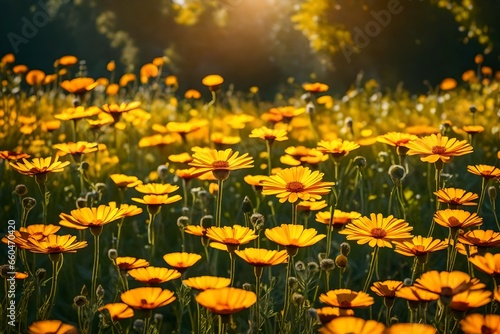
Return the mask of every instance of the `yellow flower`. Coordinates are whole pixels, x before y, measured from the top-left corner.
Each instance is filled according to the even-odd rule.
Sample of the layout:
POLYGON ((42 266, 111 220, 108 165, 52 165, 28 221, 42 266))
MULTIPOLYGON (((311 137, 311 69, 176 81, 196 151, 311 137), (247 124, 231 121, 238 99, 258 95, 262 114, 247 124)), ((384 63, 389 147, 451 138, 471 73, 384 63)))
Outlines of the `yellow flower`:
POLYGON ((434 239, 431 237, 414 236, 412 240, 405 241, 399 242, 400 241, 394 242, 395 246, 395 252, 407 256, 424 256, 427 254, 447 248, 447 243, 438 239, 434 239))
POLYGON ((249 136, 249 138, 258 138, 269 141, 270 142, 279 141, 283 141, 288 140, 287 133, 288 132, 284 129, 270 129, 264 126, 259 128, 253 129, 249 136))
POLYGON ((173 154, 168 156, 168 160, 175 163, 179 163, 186 164, 192 161, 193 161, 193 159, 191 155, 189 153, 185 152, 184 153, 178 154, 173 154))
POLYGON ((334 160, 337 161, 347 155, 352 151, 360 147, 360 145, 356 143, 349 141, 345 141, 341 139, 336 139, 329 141, 321 140, 317 145, 317 149, 323 153, 327 153, 331 155, 334 160))
POLYGON ((460 321, 461 330, 466 334, 486 334, 484 333, 493 334, 500 334, 500 315, 492 314, 481 314, 473 313, 475 314, 470 314, 460 321))
POLYGON ((133 201, 150 206, 160 206, 169 204, 174 203, 181 200, 183 198, 179 195, 169 196, 165 194, 166 195, 158 195, 152 194, 154 195, 145 195, 142 199, 140 198, 132 198, 133 201))
POLYGON ((433 334, 437 333, 436 328, 431 325, 420 323, 399 323, 392 325, 385 330, 384 334, 402 334, 400 333, 409 334, 433 334))
POLYGON ((171 253, 163 255, 164 261, 169 265, 174 268, 181 272, 192 266, 196 263, 202 258, 201 255, 195 253, 179 252, 171 253))
POLYGON ((95 229, 102 229, 103 226, 114 221, 122 218, 123 216, 120 208, 117 208, 115 203, 111 201, 110 205, 99 205, 101 206, 91 208, 87 207, 76 209, 71 211, 70 214, 62 213, 58 216, 62 219, 59 224, 66 227, 74 228, 79 230, 88 228, 95 229))
POLYGON ((179 189, 179 186, 175 185, 167 184, 153 183, 150 183, 146 184, 142 184, 135 186, 135 190, 136 190, 141 193, 153 195, 163 195, 171 193, 179 189))
POLYGON ((140 287, 129 290, 125 292, 120 295, 121 300, 126 304, 135 309, 142 310, 150 310, 165 306, 173 302, 176 298, 173 292, 166 289, 162 289, 158 287, 140 287))
POLYGON ((37 321, 31 324, 28 329, 28 334, 78 334, 77 328, 73 326, 68 324, 64 324, 61 320, 42 320, 41 321, 37 321))
POLYGON ((326 207, 327 205, 326 200, 321 200, 323 201, 300 201, 297 205, 297 210, 300 212, 304 212, 317 211, 322 209, 326 207))
POLYGON ((202 80, 202 84, 206 86, 212 91, 214 91, 218 90, 224 81, 223 77, 219 75, 215 74, 211 74, 213 75, 208 75, 203 78, 202 80))
POLYGON ((218 289, 230 286, 231 281, 229 278, 225 278, 212 276, 200 276, 198 277, 192 277, 188 279, 182 280, 183 284, 193 289, 204 291, 210 289, 218 289))
POLYGON ((91 143, 84 141, 80 141, 78 142, 73 142, 58 144, 53 145, 53 148, 59 150, 59 156, 63 156, 67 154, 70 154, 74 156, 76 161, 78 162, 81 156, 81 155, 90 153, 98 150, 98 143, 91 143))
POLYGON ((473 308, 477 308, 485 305, 491 302, 491 298, 492 292, 485 290, 468 290, 461 293, 454 295, 451 302, 449 306, 452 310, 460 312, 465 312, 473 308))
POLYGON ((391 146, 400 147, 406 147, 409 142, 419 138, 415 135, 406 133, 396 132, 389 132, 389 133, 377 137, 377 141, 391 146))
POLYGON ((461 189, 457 188, 443 188, 433 193, 436 195, 439 202, 448 204, 449 208, 455 208, 460 205, 469 206, 473 206, 478 204, 472 200, 478 199, 478 195, 474 193, 461 189))
POLYGON ((157 284, 162 283, 179 278, 182 275, 179 271, 171 269, 160 267, 149 266, 149 267, 138 268, 129 270, 128 274, 136 280, 143 283, 152 284, 157 284))
POLYGON ((444 210, 439 210, 435 213, 434 217, 434 221, 440 225, 444 227, 459 229, 463 229, 471 227, 479 226, 483 223, 482 218, 475 213, 471 213, 467 211, 461 210, 457 210, 448 209, 444 210))
POLYGON ((121 303, 109 303, 105 305, 98 308, 99 313, 100 312, 104 312, 106 309, 109 313, 110 317, 113 321, 117 321, 123 319, 130 318, 134 316, 134 312, 132 308, 130 308, 127 304, 121 303))
POLYGON ((236 250, 235 253, 241 258, 249 264, 256 267, 272 266, 288 262, 288 252, 285 250, 280 251, 263 249, 251 248, 247 248, 243 250, 236 250))
POLYGON ((329 88, 329 86, 323 83, 317 82, 313 83, 304 83, 302 86, 305 91, 312 93, 317 93, 326 92, 329 88))
POLYGON ((437 135, 435 134, 420 138, 408 143, 407 146, 409 148, 408 155, 422 155, 421 160, 425 162, 434 163, 440 160, 444 163, 449 163, 452 157, 468 154, 473 152, 472 146, 465 141, 460 141, 455 138, 449 138, 438 133, 437 135))
POLYGON ((338 317, 350 316, 354 316, 354 311, 351 309, 343 309, 336 307, 327 306, 317 309, 316 308, 316 312, 320 321, 322 324, 326 324, 338 317))
POLYGON ((418 288, 414 286, 404 286, 395 292, 396 297, 404 299, 408 301, 417 302, 427 302, 439 299, 439 294, 426 290, 418 288))
POLYGON ((112 180, 117 186, 119 188, 122 190, 126 188, 132 188, 142 183, 136 176, 130 176, 123 174, 111 174, 110 177, 112 180))
POLYGON ((35 158, 30 161, 24 158, 22 163, 20 162, 10 162, 10 165, 21 174, 31 176, 51 173, 58 172, 62 172, 66 166, 67 166, 71 163, 68 161, 64 162, 58 161, 58 156, 53 158, 49 157, 45 158, 35 158))
POLYGON ((357 244, 364 244, 368 243, 370 247, 387 247, 392 248, 391 242, 398 241, 404 241, 411 238, 411 234, 409 233, 413 228, 408 223, 401 219, 397 219, 391 215, 387 217, 383 217, 382 214, 371 213, 369 218, 365 216, 357 219, 346 225, 345 229, 338 233, 347 235, 347 240, 357 240, 357 244))
POLYGON ((85 77, 80 77, 70 80, 66 80, 60 83, 61 88, 62 88, 68 92, 77 95, 81 95, 94 89, 98 84, 93 78, 85 77))
POLYGON ((216 243, 223 244, 229 247, 229 251, 236 249, 239 245, 245 244, 257 238, 257 236, 253 230, 247 227, 243 227, 239 225, 235 225, 232 227, 228 226, 220 227, 216 227, 214 226, 207 229, 206 235, 208 238, 216 243))
POLYGON ((54 115, 55 118, 61 120, 72 120, 76 121, 80 119, 87 118, 97 115, 102 111, 98 108, 93 106, 88 108, 86 108, 82 106, 78 106, 78 107, 71 108, 67 108, 60 114, 58 114, 54 115))
POLYGON ((492 230, 472 230, 458 236, 458 241, 464 244, 471 245, 478 247, 484 248, 493 247, 500 247, 500 233, 492 230))
POLYGON ((134 269, 147 267, 149 266, 149 262, 143 259, 138 259, 134 257, 116 257, 115 262, 116 266, 121 270, 125 271, 134 269))
POLYGON ((434 270, 423 273, 415 282, 414 286, 421 289, 437 294, 443 297, 452 297, 452 296, 470 289, 474 289, 475 290, 484 288, 485 284, 479 283, 477 279, 473 279, 466 273, 458 271, 449 272, 445 271, 439 272, 434 270))
POLYGON ((227 149, 223 151, 212 150, 206 151, 198 151, 193 154, 193 161, 188 164, 196 168, 196 172, 212 172, 214 176, 219 180, 225 180, 229 175, 230 171, 246 168, 252 168, 253 158, 248 156, 248 153, 239 156, 239 152, 233 152, 232 149, 227 149))
POLYGON ((46 76, 44 72, 40 70, 34 69, 35 70, 31 70, 26 74, 25 79, 29 86, 39 86, 43 84, 45 77, 46 76))
POLYGON ((360 213, 353 211, 349 212, 345 212, 337 209, 335 209, 333 219, 333 223, 331 223, 331 212, 327 211, 318 212, 315 217, 317 222, 327 225, 331 225, 332 229, 341 229, 347 224, 361 217, 360 213))
POLYGON ((351 316, 346 316, 344 317, 339 317, 334 319, 319 329, 319 333, 324 334, 383 334, 385 329, 385 325, 374 320, 364 320, 364 319, 351 316))
POLYGON ((43 239, 39 240, 32 237, 29 237, 25 248, 34 253, 52 254, 55 253, 74 253, 78 250, 87 247, 87 241, 76 242, 76 236, 66 235, 58 235, 52 234, 43 239))
POLYGON ((467 171, 471 173, 476 175, 481 176, 486 179, 489 179, 500 178, 500 169, 494 166, 488 165, 478 164, 480 165, 470 165, 467 167, 467 171))
POLYGON ((323 182, 321 181, 324 175, 318 171, 312 171, 306 167, 299 166, 282 170, 275 175, 270 176, 261 182, 263 189, 262 193, 265 195, 276 195, 280 202, 284 204, 287 200, 291 203, 295 203, 298 199, 309 201, 313 201, 321 199, 321 196, 330 193, 330 187, 334 185, 334 182, 323 182))
POLYGON ((257 298, 254 292, 236 288, 228 287, 217 289, 209 289, 199 293, 195 298, 200 305, 206 308, 211 312, 217 314, 224 315, 236 313, 250 307, 255 303, 257 298))
POLYGON ((469 258, 469 262, 473 264, 477 268, 489 275, 496 277, 500 276, 500 254, 495 254, 487 253, 482 256, 478 255, 469 258))
POLYGON ((395 298, 396 296, 396 292, 404 286, 404 283, 401 281, 389 280, 385 280, 387 281, 374 282, 370 289, 378 295, 378 296, 386 298, 395 298))
POLYGON ((338 307, 344 309, 360 308, 367 307, 373 305, 374 301, 372 297, 366 293, 353 291, 349 289, 337 289, 335 290, 331 290, 326 293, 321 294, 319 298, 321 302, 329 305, 334 307, 338 307))
POLYGON ((133 102, 116 104, 117 103, 105 104, 101 107, 101 110, 109 114, 113 117, 114 121, 117 122, 120 118, 123 113, 138 109, 142 102, 134 101, 133 102))
POLYGON ((30 155, 25 153, 19 152, 17 152, 6 150, 2 151, 0 151, 0 158, 5 160, 14 161, 25 158, 26 159, 30 157, 30 155))
POLYGON ((312 246, 327 236, 323 234, 318 234, 317 230, 313 228, 305 229, 303 225, 281 224, 283 225, 268 229, 265 230, 265 235, 269 240, 274 242, 287 248, 299 248, 312 246))

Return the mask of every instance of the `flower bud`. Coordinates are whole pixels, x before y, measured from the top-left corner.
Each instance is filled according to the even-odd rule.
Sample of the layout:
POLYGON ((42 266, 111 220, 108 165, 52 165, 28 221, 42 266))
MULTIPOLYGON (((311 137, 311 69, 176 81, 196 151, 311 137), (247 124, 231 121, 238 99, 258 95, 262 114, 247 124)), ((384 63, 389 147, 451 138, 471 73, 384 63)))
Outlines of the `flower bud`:
POLYGON ((184 229, 189 223, 189 217, 185 216, 180 216, 177 220, 177 225, 180 229, 184 229))
POLYGON ((247 213, 252 213, 253 211, 253 207, 252 203, 248 197, 249 196, 245 196, 242 205, 242 212, 246 214, 247 213))
POLYGON ((334 269, 335 269, 335 261, 332 259, 326 258, 328 259, 325 259, 321 260, 320 265, 321 270, 328 272, 334 269))
POLYGON ((342 255, 347 256, 350 254, 351 247, 350 247, 349 243, 345 242, 344 242, 340 244, 340 251, 342 255))
POLYGON ((19 196, 23 196, 27 194, 28 193, 28 189, 27 189, 26 185, 22 184, 18 184, 15 188, 14 193, 19 196))
POLYGON ((264 216, 261 214, 259 213, 255 213, 251 215, 250 220, 252 224, 252 225, 263 224, 264 224, 265 220, 264 216))
POLYGON ((404 286, 411 286, 413 283, 412 279, 410 278, 405 278, 403 282, 404 286))
POLYGON ((288 284, 291 291, 295 290, 298 287, 299 283, 298 279, 296 277, 291 276, 288 280, 288 284))
POLYGON ((319 265, 315 262, 311 261, 307 263, 307 270, 311 273, 315 273, 319 271, 319 265))
POLYGON ((168 172, 168 167, 165 165, 159 165, 157 168, 157 172, 159 177, 161 180, 165 180, 168 176, 169 170, 168 172))
POLYGON ((144 331, 145 324, 143 320, 141 319, 136 319, 133 324, 133 328, 136 332, 141 333, 145 332, 144 331))
POLYGON ((118 256, 118 253, 116 249, 112 248, 108 250, 108 257, 111 261, 115 260, 118 256))
POLYGON ((403 166, 397 165, 392 165, 389 169, 388 173, 392 180, 395 184, 399 184, 399 183, 404 177, 406 173, 405 169, 403 166))
POLYGON ((87 161, 83 161, 82 163, 81 161, 80 168, 84 171, 88 171, 90 167, 90 165, 87 161))
POLYGON ((78 308, 83 307, 88 304, 88 301, 86 297, 82 295, 77 295, 73 300, 73 302, 74 306, 78 308))
POLYGON ((103 287, 101 286, 103 285, 99 285, 96 290, 96 293, 97 297, 102 299, 104 297, 105 291, 103 287))
POLYGON ((292 295, 292 300, 294 304, 299 306, 303 304, 305 299, 303 295, 297 292, 292 295))
POLYGON ((300 261, 297 261, 295 264, 295 268, 296 272, 299 272, 300 273, 305 271, 306 270, 306 266, 305 266, 304 262, 300 261))
POLYGON ((494 202, 496 199, 497 195, 497 191, 495 186, 491 186, 487 188, 488 194, 491 202, 494 202))
POLYGON ((76 206, 78 209, 82 208, 87 207, 87 199, 82 197, 79 197, 76 201, 76 206))
POLYGON ((36 200, 34 198, 30 197, 25 197, 24 199, 23 197, 22 204, 23 208, 28 211, 32 209, 36 204, 36 200))
POLYGON ((346 256, 342 254, 341 254, 337 256, 335 260, 335 264, 340 268, 343 268, 347 267, 348 263, 348 260, 346 256))
POLYGON ((35 275, 38 281, 40 281, 40 282, 44 280, 46 273, 46 269, 42 268, 40 268, 36 270, 35 275))
POLYGON ((159 313, 155 313, 153 317, 155 323, 161 323, 163 320, 163 315, 159 313))
POLYGON ((362 169, 366 167, 367 163, 366 158, 362 156, 356 156, 353 160, 354 164, 360 169, 362 169))
POLYGON ((246 290, 247 291, 252 291, 252 285, 249 283, 245 283, 242 285, 242 289, 246 290))

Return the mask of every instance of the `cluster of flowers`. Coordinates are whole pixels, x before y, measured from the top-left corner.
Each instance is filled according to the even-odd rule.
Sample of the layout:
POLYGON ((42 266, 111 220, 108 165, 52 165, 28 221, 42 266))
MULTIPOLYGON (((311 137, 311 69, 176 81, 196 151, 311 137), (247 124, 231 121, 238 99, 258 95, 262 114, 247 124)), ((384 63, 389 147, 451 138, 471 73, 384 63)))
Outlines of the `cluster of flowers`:
POLYGON ((341 102, 324 93, 330 88, 324 83, 307 83, 269 107, 259 100, 257 86, 245 97, 222 93, 223 77, 213 74, 202 79, 212 98, 204 104, 198 91, 190 89, 179 102, 177 77, 162 77, 162 58, 140 68, 140 85, 133 74, 126 74, 114 84, 114 63, 107 64, 111 79, 94 79, 83 76, 65 79, 79 59, 68 55, 55 62, 56 73, 49 75, 14 63, 12 54, 1 59, 3 95, 0 127, 8 149, 0 152, 3 188, 13 188, 14 200, 1 198, 7 209, 21 224, 14 234, 21 270, 15 278, 25 281, 15 330, 2 321, 0 330, 36 333, 73 333, 77 327, 54 319, 60 316, 77 318, 79 332, 92 333, 98 325, 101 331, 122 332, 132 328, 145 333, 168 331, 206 333, 248 329, 252 332, 311 333, 319 328, 320 333, 451 333, 459 327, 466 333, 498 333, 500 316, 496 314, 500 300, 500 256, 491 251, 500 245, 500 226, 496 211, 496 190, 500 181, 498 123, 487 129, 474 123, 479 119, 489 119, 500 106, 499 82, 483 71, 470 74, 460 91, 455 80, 445 79, 434 93, 411 100, 403 96, 382 96, 373 80, 348 92, 341 102), (75 292, 75 314, 68 315, 59 305, 68 303, 56 293, 67 283, 59 279, 61 269, 78 265, 66 253, 84 252, 89 243, 94 247, 90 283, 85 280, 86 267, 78 272, 80 293, 75 292), (485 103, 467 108, 473 124, 457 128, 447 119, 439 129, 430 124, 438 117, 460 112, 464 97, 485 103), (43 208, 33 211, 37 200, 27 196, 28 187, 16 181, 21 175, 33 177, 43 208), (52 269, 49 287, 45 288, 45 271, 26 252, 48 254, 52 269), (460 178, 481 180, 480 194, 447 184, 460 183, 460 178), (106 249, 113 268, 112 279, 103 279, 102 248, 106 249), (379 112, 383 115, 372 120, 378 127, 354 121, 356 115, 370 117, 379 112), (371 248, 367 264, 360 255, 364 248, 351 246, 348 240, 371 248), (414 261, 410 270, 403 259, 398 265, 389 249, 414 261), (407 309, 393 309, 397 298, 407 301, 407 309), (431 258, 432 253, 446 250, 446 259, 431 258), (477 270, 494 278, 490 283, 480 279, 477 270), (164 313, 152 313, 169 304, 176 306, 164 313), (238 181, 243 171, 258 169, 265 172, 246 174, 238 181), (377 152, 380 143, 386 144, 390 152, 377 152), (289 141, 300 144, 283 148, 278 143, 289 141), (59 233, 60 229, 79 232, 79 236, 59 233), (34 290, 39 294, 47 290, 46 297, 31 298, 34 290), (310 228, 311 211, 319 225, 310 228), (236 268, 253 268, 253 276, 236 268), (381 306, 367 291, 381 297, 381 306), (262 148, 255 148, 255 139, 262 140, 262 148), (55 149, 54 156, 36 158, 45 154, 55 149), (130 276, 138 286, 129 288, 130 276), (395 126, 407 131, 386 131, 395 126), (426 125, 410 126, 424 119, 426 125), (363 153, 348 159, 352 151, 363 153), (68 154, 73 160, 58 160, 68 154), (48 224, 58 218, 60 225, 48 224), (182 187, 183 195, 173 194, 182 187), (175 291, 163 287, 170 283, 175 291))

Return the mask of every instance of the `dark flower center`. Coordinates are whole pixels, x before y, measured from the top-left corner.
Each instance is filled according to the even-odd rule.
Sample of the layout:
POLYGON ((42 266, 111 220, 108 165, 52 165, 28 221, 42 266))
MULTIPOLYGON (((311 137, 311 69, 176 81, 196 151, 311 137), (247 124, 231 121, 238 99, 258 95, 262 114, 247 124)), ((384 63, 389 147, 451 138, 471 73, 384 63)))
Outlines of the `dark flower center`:
POLYGON ((372 238, 373 237, 379 239, 385 238, 387 234, 385 230, 381 228, 373 228, 371 231, 372 238))
POLYGON ((485 325, 482 325, 481 328, 481 334, 493 334, 494 332, 494 331, 485 325))
POLYGON ((265 140, 275 140, 276 138, 276 136, 268 134, 269 135, 266 135, 264 136, 265 140))
POLYGON ((432 149, 431 148, 433 154, 442 154, 446 152, 446 147, 440 146, 433 146, 432 149))
POLYGON ((229 167, 229 163, 226 161, 217 160, 212 163, 212 166, 217 169, 224 169, 229 167))
POLYGON ((287 183, 286 188, 287 191, 292 192, 300 192, 304 190, 304 185, 300 182, 296 181, 292 181, 292 182, 287 183))
POLYGON ((460 221, 455 217, 450 217, 448 220, 449 225, 452 226, 456 226, 460 225, 460 221))
POLYGON ((341 301, 339 305, 340 308, 351 308, 351 304, 350 301, 349 301, 343 300, 345 301, 341 301))

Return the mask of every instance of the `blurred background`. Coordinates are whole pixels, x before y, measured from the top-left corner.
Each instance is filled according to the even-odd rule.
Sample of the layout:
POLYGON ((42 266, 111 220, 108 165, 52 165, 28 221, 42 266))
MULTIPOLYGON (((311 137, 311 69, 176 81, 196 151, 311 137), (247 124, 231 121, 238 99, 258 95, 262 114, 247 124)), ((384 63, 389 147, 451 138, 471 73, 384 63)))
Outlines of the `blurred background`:
POLYGON ((271 97, 291 76, 299 83, 313 80, 328 83, 333 94, 343 94, 362 72, 365 78, 374 78, 383 87, 393 88, 400 85, 415 93, 427 91, 429 86, 436 87, 445 76, 459 78, 466 69, 475 68, 474 55, 485 54, 485 65, 499 68, 500 58, 500 34, 495 23, 500 12, 500 1, 494 0, 240 0, 44 0, 34 1, 18 0, 1 2, 0 37, 0 54, 15 53, 17 63, 27 64, 30 69, 38 68, 50 73, 55 59, 70 54, 86 61, 87 75, 94 77, 107 76, 106 65, 110 60, 116 60, 118 73, 137 72, 142 65, 159 56, 165 56, 169 61, 163 72, 177 75, 181 89, 201 88, 201 77, 213 73, 220 74, 238 90, 245 90, 254 85, 258 85, 262 94, 271 97))

